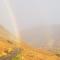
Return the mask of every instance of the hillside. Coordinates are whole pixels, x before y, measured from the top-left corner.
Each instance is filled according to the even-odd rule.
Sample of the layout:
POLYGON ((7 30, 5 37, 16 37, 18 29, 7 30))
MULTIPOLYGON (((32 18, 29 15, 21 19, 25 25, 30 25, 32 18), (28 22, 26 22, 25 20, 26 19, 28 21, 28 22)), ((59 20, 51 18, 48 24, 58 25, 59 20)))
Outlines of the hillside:
MULTIPOLYGON (((1 51, 5 51, 5 49, 8 49, 8 48, 19 48, 20 49, 19 58, 20 58, 19 60, 22 59, 22 60, 45 60, 46 59, 46 60, 60 60, 60 58, 57 56, 55 55, 55 53, 47 51, 45 49, 36 49, 36 48, 33 48, 28 44, 26 42, 22 41, 22 39, 21 39, 21 42, 19 43, 18 42, 14 42, 15 37, 14 39, 11 38, 11 36, 13 37, 14 36, 9 33, 6 30, 1 28, 0 30, 2 31, 0 31, 0 53, 1 51), (8 36, 7 36, 8 33, 8 36), (14 43, 16 43, 14 44, 14 43), (17 44, 15 45, 15 44, 17 44), (11 38, 11 39, 10 39, 11 38), (13 40, 13 41, 12 40, 13 40)), ((3 59, 0 59, 0 60, 3 60, 3 59)), ((8 58, 4 59, 5 60, 8 58)), ((11 58, 9 60, 11 60, 11 58)), ((14 55, 14 54, 13 55, 14 55)), ((13 59, 14 60, 14 59, 13 59)), ((16 60, 16 59, 15 60, 16 60)))

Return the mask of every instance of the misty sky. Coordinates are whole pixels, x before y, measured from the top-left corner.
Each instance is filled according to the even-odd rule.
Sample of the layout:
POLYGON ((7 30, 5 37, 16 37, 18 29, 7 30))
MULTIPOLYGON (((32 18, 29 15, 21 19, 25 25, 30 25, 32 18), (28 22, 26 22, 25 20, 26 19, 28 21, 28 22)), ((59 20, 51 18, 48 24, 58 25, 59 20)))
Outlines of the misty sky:
MULTIPOLYGON (((16 18, 17 23, 20 30, 31 27, 32 26, 37 26, 35 25, 39 26, 41 24, 60 24, 60 0, 7 0, 9 1, 14 14, 16 18)), ((4 25, 5 26, 10 30, 13 31, 13 27, 12 26, 10 17, 7 9, 4 3, 4 0, 0 0, 0 24, 4 25)))

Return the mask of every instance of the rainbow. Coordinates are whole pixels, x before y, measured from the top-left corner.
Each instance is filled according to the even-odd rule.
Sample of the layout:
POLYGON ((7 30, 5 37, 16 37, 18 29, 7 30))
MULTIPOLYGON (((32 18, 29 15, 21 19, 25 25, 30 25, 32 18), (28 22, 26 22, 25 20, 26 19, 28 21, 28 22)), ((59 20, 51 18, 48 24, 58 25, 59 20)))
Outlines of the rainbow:
POLYGON ((11 7, 8 0, 4 0, 4 3, 6 7, 10 17, 11 17, 12 26, 14 27, 16 37, 20 38, 20 36, 17 26, 18 28, 16 21, 16 17, 15 17, 11 7))

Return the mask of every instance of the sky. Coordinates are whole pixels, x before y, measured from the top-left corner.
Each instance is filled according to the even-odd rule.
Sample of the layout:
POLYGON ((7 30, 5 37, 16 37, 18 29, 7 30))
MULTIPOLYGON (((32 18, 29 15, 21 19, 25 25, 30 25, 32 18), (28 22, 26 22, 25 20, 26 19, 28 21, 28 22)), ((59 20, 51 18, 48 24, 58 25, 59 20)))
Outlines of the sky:
MULTIPOLYGON (((11 6, 11 7, 13 14, 16 18, 17 24, 18 24, 18 28, 21 30, 29 28, 33 26, 40 26, 42 23, 42 25, 49 24, 47 25, 56 24, 60 24, 60 2, 59 4, 60 0, 8 0, 11 6)), ((13 32, 14 32, 14 29, 11 22, 11 17, 9 15, 8 9, 6 7, 4 3, 4 0, 0 0, 0 24, 4 25, 6 28, 13 32)))

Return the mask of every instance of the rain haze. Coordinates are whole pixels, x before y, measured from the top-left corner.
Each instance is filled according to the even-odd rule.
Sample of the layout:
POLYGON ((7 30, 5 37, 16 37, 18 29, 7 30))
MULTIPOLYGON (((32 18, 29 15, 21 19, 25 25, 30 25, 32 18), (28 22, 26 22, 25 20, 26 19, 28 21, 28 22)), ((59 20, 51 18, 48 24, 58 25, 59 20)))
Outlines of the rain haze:
MULTIPOLYGON (((32 46, 39 47, 43 46, 41 47, 45 46, 46 43, 51 42, 53 46, 58 47, 60 47, 59 42, 60 44, 60 40, 59 35, 60 37, 60 30, 59 32, 60 28, 60 0, 8 0, 9 3, 11 7, 13 13, 11 13, 15 16, 16 22, 18 26, 17 28, 18 28, 20 32, 19 32, 22 37, 23 38, 27 41, 25 42, 29 42, 32 46), (49 35, 49 38, 46 37, 49 35), (48 33, 47 34, 47 35, 44 34, 48 33), (55 44, 52 43, 53 41, 54 43, 55 44)), ((8 8, 7 10, 5 3, 4 4, 4 0, 0 0, 0 24, 5 26, 7 29, 13 33, 15 33, 14 30, 14 28, 11 17, 9 14, 8 8)), ((48 45, 47 43, 46 47, 48 45)))

